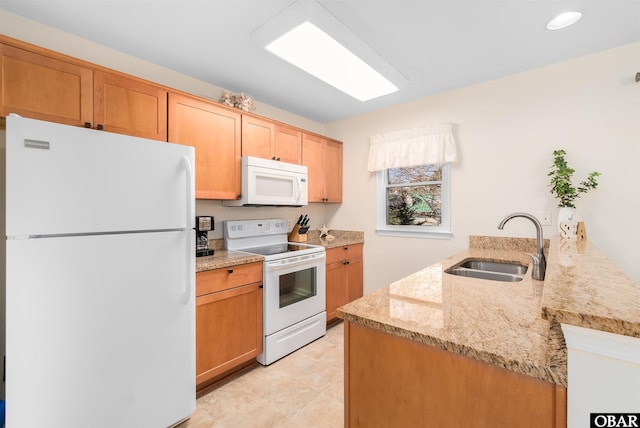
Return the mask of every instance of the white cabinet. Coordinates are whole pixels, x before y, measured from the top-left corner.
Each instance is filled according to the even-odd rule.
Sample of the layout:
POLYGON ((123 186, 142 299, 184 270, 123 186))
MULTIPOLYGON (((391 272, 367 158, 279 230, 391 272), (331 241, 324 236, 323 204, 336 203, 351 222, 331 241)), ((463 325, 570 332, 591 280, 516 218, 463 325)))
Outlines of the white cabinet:
POLYGON ((566 324, 562 325, 568 352, 568 382, 567 415, 568 428, 590 427, 590 413, 640 413, 640 339, 566 324))

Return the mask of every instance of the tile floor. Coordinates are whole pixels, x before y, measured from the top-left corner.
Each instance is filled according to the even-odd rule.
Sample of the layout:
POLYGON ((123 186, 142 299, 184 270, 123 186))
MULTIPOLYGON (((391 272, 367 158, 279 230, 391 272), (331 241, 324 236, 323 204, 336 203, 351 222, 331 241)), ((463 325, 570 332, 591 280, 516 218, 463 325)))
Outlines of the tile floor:
POLYGON ((198 399, 196 409, 190 420, 178 426, 178 428, 267 428, 271 427, 286 428, 336 428, 343 427, 344 365, 343 358, 343 322, 329 328, 325 336, 276 362, 266 367, 259 366, 219 387, 198 399))

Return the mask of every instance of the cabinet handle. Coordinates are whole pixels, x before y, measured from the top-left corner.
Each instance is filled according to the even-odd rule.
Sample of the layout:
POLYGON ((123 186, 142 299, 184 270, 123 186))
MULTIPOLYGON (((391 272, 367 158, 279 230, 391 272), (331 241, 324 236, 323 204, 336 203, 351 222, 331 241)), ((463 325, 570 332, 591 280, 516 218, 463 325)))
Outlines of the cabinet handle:
POLYGON ((96 128, 98 130, 103 130, 104 128, 102 124, 98 124, 96 128))
POLYGON ((279 157, 277 157, 276 160, 279 161, 282 159, 279 157))
POLYGON ((350 247, 346 246, 342 248, 345 250, 348 250, 349 248, 350 247))
POLYGON ((84 125, 85 128, 91 128, 91 123, 89 122, 85 122, 84 125))
POLYGON ((231 274, 235 271, 233 269, 228 269, 228 274, 231 274))

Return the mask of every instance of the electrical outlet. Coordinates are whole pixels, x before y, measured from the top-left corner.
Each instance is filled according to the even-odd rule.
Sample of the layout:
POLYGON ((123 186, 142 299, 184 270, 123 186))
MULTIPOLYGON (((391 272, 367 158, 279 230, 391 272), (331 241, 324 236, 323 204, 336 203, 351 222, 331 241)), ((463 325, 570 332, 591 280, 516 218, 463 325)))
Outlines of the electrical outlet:
POLYGON ((541 216, 540 221, 541 225, 546 226, 551 226, 552 222, 552 216, 550 212, 546 213, 545 213, 541 216))

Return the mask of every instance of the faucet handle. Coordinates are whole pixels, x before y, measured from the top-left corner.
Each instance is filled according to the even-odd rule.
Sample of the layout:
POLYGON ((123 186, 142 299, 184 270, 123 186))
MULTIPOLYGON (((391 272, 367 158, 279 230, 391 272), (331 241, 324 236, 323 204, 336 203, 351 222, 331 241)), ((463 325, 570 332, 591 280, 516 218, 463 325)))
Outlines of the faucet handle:
POLYGON ((539 255, 531 253, 525 253, 532 258, 534 263, 537 264, 539 264, 541 260, 541 257, 540 259, 539 255))
POLYGON ((539 254, 525 253, 531 257, 533 261, 532 278, 535 280, 539 280, 543 281, 545 279, 546 267, 546 262, 544 254, 539 254))

